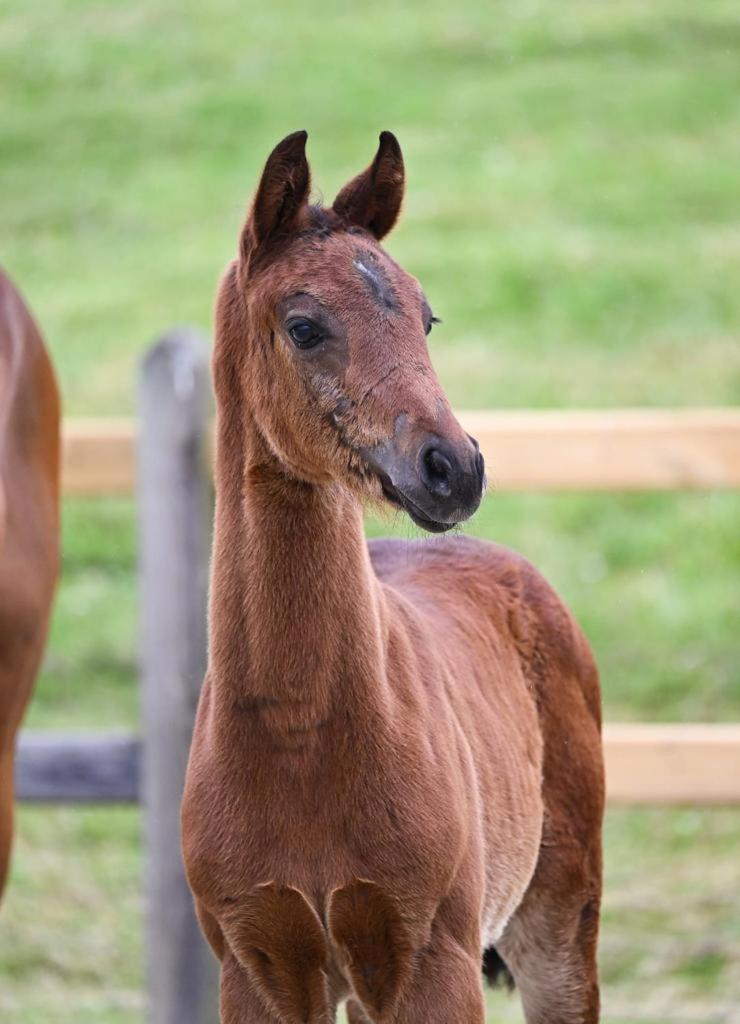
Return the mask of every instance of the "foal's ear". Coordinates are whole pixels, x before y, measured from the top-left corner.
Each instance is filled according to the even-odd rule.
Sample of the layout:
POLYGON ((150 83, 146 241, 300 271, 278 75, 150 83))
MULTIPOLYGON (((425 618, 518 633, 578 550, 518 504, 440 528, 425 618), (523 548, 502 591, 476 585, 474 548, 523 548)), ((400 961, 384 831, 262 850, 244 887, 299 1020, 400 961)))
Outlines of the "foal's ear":
POLYGON ((391 230, 397 219, 403 199, 405 174, 402 153, 396 137, 390 132, 385 131, 380 134, 379 148, 371 165, 346 185, 340 192, 334 202, 333 209, 341 219, 367 229, 379 240, 391 230))
POLYGON ((242 236, 242 251, 246 257, 254 248, 279 235, 287 233, 295 226, 307 201, 310 188, 310 173, 305 151, 307 131, 298 131, 286 137, 274 149, 268 158, 242 236))

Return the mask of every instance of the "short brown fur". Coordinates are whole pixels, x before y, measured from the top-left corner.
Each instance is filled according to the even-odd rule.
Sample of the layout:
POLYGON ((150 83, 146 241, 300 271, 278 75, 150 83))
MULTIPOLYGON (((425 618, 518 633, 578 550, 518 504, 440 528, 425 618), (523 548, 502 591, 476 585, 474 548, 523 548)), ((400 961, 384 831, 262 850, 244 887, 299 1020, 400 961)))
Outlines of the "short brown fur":
POLYGON ((213 364, 217 406, 216 512, 211 589, 209 666, 200 701, 183 804, 183 848, 199 918, 221 964, 221 1015, 226 1024, 328 1024, 345 999, 352 1024, 483 1024, 481 955, 492 946, 514 976, 530 1024, 593 1024, 599 1017, 596 949, 601 881, 602 764, 598 676, 586 642, 563 603, 525 559, 497 546, 458 535, 433 543, 364 540, 362 501, 390 501, 428 530, 442 533, 475 511, 484 485, 481 454, 454 418, 429 361, 425 335, 434 319, 419 286, 377 244, 397 220, 404 187, 403 162, 396 138, 384 132, 373 164, 341 191, 332 209, 311 208, 304 132, 284 139, 269 158, 241 237, 239 253, 222 278, 217 301, 213 364))
POLYGON ((13 759, 16 735, 41 660, 58 568, 59 525, 59 401, 54 375, 40 334, 20 294, 0 269, 0 896, 7 876, 13 828, 13 759))

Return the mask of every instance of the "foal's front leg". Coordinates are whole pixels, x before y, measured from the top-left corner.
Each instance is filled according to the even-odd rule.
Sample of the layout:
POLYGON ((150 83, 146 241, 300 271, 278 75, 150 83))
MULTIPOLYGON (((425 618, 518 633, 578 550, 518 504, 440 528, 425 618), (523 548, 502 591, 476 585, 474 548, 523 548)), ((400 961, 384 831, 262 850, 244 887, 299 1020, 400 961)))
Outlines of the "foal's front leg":
POLYGON ((220 1024, 283 1024, 267 1007, 246 971, 236 960, 231 952, 227 950, 222 960, 220 998, 220 1024))
POLYGON ((480 1024, 484 1024, 485 1016, 480 953, 463 949, 449 934, 441 933, 434 936, 432 942, 418 958, 413 975, 403 992, 394 1013, 380 1019, 391 1024, 480 1024))
POLYGON ((329 1024, 334 1021, 336 1001, 328 980, 329 956, 326 932, 318 915, 303 893, 292 887, 271 882, 256 886, 223 913, 220 922, 224 943, 221 982, 222 1023, 229 1024, 329 1024))
POLYGON ((267 1001, 259 991, 255 981, 228 949, 222 961, 221 972, 220 1005, 220 1024, 335 1024, 335 1009, 325 1002, 322 1006, 315 1006, 300 1012, 290 1012, 284 1015, 279 1015, 269 1008, 267 1001))
POLYGON ((369 1019, 364 1012, 360 1003, 353 999, 349 999, 346 1005, 346 1012, 348 1024, 370 1024, 369 1019))

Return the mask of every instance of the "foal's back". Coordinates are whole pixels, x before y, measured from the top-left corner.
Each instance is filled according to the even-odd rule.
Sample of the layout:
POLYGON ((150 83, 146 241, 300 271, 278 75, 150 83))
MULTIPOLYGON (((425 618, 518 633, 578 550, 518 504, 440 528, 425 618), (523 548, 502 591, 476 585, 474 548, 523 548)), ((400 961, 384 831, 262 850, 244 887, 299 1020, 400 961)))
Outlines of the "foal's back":
POLYGON ((51 366, 39 332, 24 301, 8 277, 0 269, 0 893, 7 873, 12 827, 13 772, 12 767, 14 740, 42 655, 58 561, 59 398, 51 366))

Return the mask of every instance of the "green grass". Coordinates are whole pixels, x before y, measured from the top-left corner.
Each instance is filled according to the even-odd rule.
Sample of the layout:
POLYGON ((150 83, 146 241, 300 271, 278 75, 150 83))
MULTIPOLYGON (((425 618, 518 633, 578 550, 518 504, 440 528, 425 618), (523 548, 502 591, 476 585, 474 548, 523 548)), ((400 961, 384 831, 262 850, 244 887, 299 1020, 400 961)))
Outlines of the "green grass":
POLYGON ((0 931, 0 1017, 8 1024, 99 1024, 129 1024, 143 1020, 143 964, 138 811, 131 809, 21 808, 12 877, 0 931))
POLYGON ((27 727, 75 730, 135 726, 138 717, 137 694, 135 685, 137 628, 136 613, 136 547, 133 500, 107 499, 93 502, 70 501, 63 504, 63 567, 46 659, 26 721, 27 727))
POLYGON ((69 412, 107 412, 131 408, 130 380, 136 356, 157 332, 179 320, 208 325, 215 277, 234 248, 240 217, 266 154, 280 136, 298 127, 308 127, 316 185, 328 199, 373 153, 379 128, 393 127, 405 148, 410 183, 404 221, 390 248, 421 280, 446 325, 435 333, 437 360, 455 402, 467 405, 601 405, 729 402, 740 397, 740 352, 733 340, 740 314, 740 255, 736 171, 739 162, 740 22, 734 0, 637 2, 487 3, 477 1, 366 5, 362 12, 335 0, 312 12, 296 0, 249 10, 238 0, 217 0, 206 14, 195 0, 118 6, 81 0, 50 0, 41 6, 5 0, 0 45, 0 119, 3 125, 0 202, 6 263, 22 283, 45 325, 60 371, 69 412))
MULTIPOLYGON (((406 154, 409 188, 403 223, 388 247, 421 281, 443 323, 432 335, 432 356, 453 402, 460 407, 707 405, 740 402, 740 200, 740 13, 734 0, 548 4, 532 0, 342 4, 334 1, 315 9, 291 0, 253 10, 235 0, 109 3, 86 0, 0 3, 0 259, 22 286, 45 331, 60 375, 68 415, 131 413, 136 361, 152 338, 176 322, 208 327, 215 279, 232 252, 245 205, 268 150, 284 133, 306 126, 316 187, 327 199, 372 156, 380 128, 396 130, 406 154)), ((739 495, 515 495, 489 496, 470 530, 521 549, 570 601, 598 653, 609 719, 725 721, 740 718, 738 651, 739 495)), ((11 1024, 134 1024, 143 1014, 138 814, 134 810, 22 808, 11 886, 0 919, 0 1017, 11 1024)), ((607 892, 602 957, 607 1021, 740 1021, 739 811, 612 811, 607 822, 607 892)), ((137 721, 134 505, 112 500, 65 502, 63 571, 48 656, 26 724, 34 728, 134 727, 137 721)), ((518 1020, 515 1002, 492 997, 492 1019, 518 1020)))

